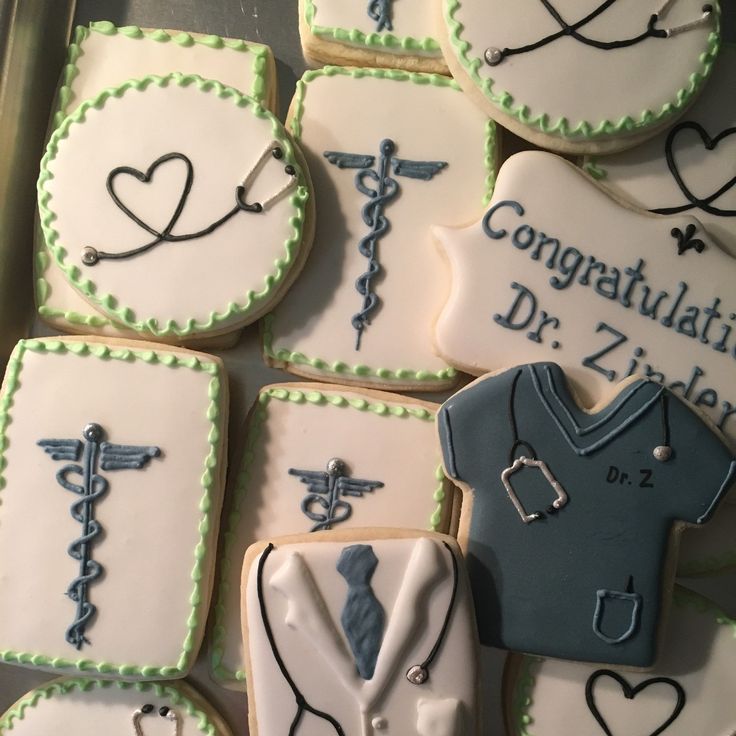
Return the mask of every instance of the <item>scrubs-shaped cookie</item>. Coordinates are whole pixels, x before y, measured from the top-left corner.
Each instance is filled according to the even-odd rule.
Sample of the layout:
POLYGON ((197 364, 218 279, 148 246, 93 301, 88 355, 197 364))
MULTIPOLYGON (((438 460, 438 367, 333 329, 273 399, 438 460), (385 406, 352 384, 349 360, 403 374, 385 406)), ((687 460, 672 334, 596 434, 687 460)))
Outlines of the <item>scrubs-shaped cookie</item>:
POLYGON ((736 45, 724 47, 716 63, 713 74, 700 98, 677 123, 644 144, 620 154, 589 159, 586 170, 612 191, 642 208, 660 214, 688 213, 700 220, 714 238, 732 255, 736 255, 736 97, 733 93, 736 80, 736 45))
MULTIPOLYGON (((60 82, 56 105, 52 120, 51 132, 85 100, 93 98, 107 88, 117 86, 131 79, 140 79, 152 74, 163 76, 175 72, 196 74, 206 79, 214 79, 252 97, 269 109, 274 109, 276 94, 276 76, 273 56, 268 46, 214 36, 127 26, 119 28, 106 20, 75 28, 60 82)), ((57 330, 116 336, 135 336, 134 332, 125 328, 97 310, 68 282, 63 272, 45 249, 43 234, 38 230, 35 249, 36 304, 39 316, 57 330)))
POLYGON ((669 604, 678 533, 685 524, 698 525, 708 521, 736 478, 736 462, 721 438, 695 409, 657 382, 633 377, 621 383, 616 392, 592 409, 582 409, 572 394, 562 371, 555 363, 526 364, 479 379, 446 401, 437 417, 446 473, 465 490, 459 537, 467 557, 482 642, 500 648, 564 659, 647 668, 655 664, 659 628, 669 604))
POLYGON ((16 736, 36 736, 54 733, 82 736, 98 736, 103 733, 109 736, 230 736, 231 731, 216 711, 192 688, 182 683, 137 683, 132 686, 123 682, 76 678, 61 678, 31 690, 0 717, 0 734, 12 734, 16 736))
POLYGON ((361 70, 330 67, 318 72, 308 72, 299 84, 289 117, 290 126, 305 154, 315 185, 315 197, 322 202, 313 249, 305 269, 283 302, 266 320, 264 346, 268 363, 307 377, 383 388, 441 390, 455 383, 456 373, 433 351, 431 330, 446 289, 442 256, 432 247, 430 224, 461 225, 479 216, 495 179, 495 125, 476 110, 454 82, 444 77, 383 70, 361 70))
POLYGON ((553 660, 515 656, 510 659, 507 674, 510 690, 506 705, 506 718, 509 736, 555 736, 568 732, 571 723, 575 724, 576 732, 600 736, 631 734, 664 734, 668 736, 732 736, 736 731, 736 710, 733 703, 733 684, 736 677, 736 623, 706 599, 683 588, 675 588, 673 604, 664 639, 662 658, 654 671, 644 674, 553 660))
POLYGON ((424 0, 307 0, 300 0, 300 30, 303 50, 308 59, 317 63, 396 68, 424 72, 447 73, 447 67, 438 43, 435 39, 436 19, 432 5, 424 0))
POLYGON ((281 535, 363 527, 401 527, 449 532, 453 494, 443 474, 434 425, 437 405, 387 393, 316 384, 284 384, 264 387, 248 419, 239 470, 233 475, 230 514, 225 535, 214 623, 211 668, 216 679, 227 686, 244 689, 245 676, 240 609, 240 577, 243 554, 255 541, 281 535))
POLYGON ((633 147, 672 123, 694 100, 709 76, 720 44, 719 5, 695 0, 435 0, 442 14, 440 40, 450 70, 481 108, 517 135, 546 148, 571 153, 615 151, 633 147))
POLYGON ((477 713, 477 637, 463 561, 453 538, 416 532, 365 530, 358 532, 334 532, 282 538, 250 547, 243 568, 244 639, 247 643, 249 664, 248 691, 250 733, 254 736, 280 733, 307 736, 329 733, 369 736, 390 732, 409 736, 474 736, 481 733, 477 713))
POLYGON ((38 185, 40 221, 48 255, 64 273, 69 284, 101 314, 142 336, 177 342, 226 333, 252 322, 278 300, 301 266, 311 241, 307 181, 292 143, 276 118, 257 101, 215 81, 177 73, 165 77, 151 76, 126 82, 82 103, 52 134, 42 164, 38 185))
POLYGON ((4 662, 62 672, 79 670, 127 679, 163 679, 186 676, 194 661, 203 635, 212 583, 217 531, 225 469, 227 383, 220 360, 207 355, 140 342, 104 341, 100 338, 46 338, 19 342, 9 363, 0 400, 0 439, 2 443, 2 488, 0 495, 0 655, 4 662))
POLYGON ((551 359, 564 367, 586 405, 598 403, 613 383, 636 373, 664 383, 703 410, 731 440, 736 440, 736 396, 733 379, 736 362, 736 301, 733 297, 736 261, 720 249, 698 221, 686 213, 665 218, 623 206, 578 169, 556 155, 530 151, 510 158, 502 168, 490 207, 480 222, 461 230, 434 229, 451 267, 452 289, 435 329, 438 351, 454 365, 476 375, 523 362, 551 359))

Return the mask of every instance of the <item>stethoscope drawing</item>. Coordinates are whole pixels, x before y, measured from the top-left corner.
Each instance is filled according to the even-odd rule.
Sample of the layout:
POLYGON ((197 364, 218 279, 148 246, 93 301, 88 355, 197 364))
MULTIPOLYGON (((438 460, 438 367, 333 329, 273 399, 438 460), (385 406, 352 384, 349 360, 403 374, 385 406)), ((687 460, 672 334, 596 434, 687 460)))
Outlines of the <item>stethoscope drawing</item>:
MULTIPOLYGON (((132 723, 135 736, 146 736, 140 724, 141 719, 149 715, 153 714, 155 709, 153 705, 149 703, 144 705, 140 708, 135 710, 132 716, 132 723)), ((172 725, 171 736, 180 736, 181 726, 181 721, 177 713, 167 706, 162 706, 157 711, 159 716, 169 721, 172 725)))
POLYGON ((585 17, 573 24, 569 24, 561 15, 550 0, 540 0, 543 6, 560 26, 561 30, 544 37, 533 43, 521 47, 511 48, 488 47, 484 53, 484 59, 489 66, 495 67, 511 56, 530 52, 548 45, 564 37, 570 37, 583 44, 605 51, 629 47, 639 44, 649 38, 666 39, 701 26, 709 22, 713 13, 713 5, 703 4, 701 17, 690 22, 669 28, 657 28, 658 24, 668 13, 677 0, 665 0, 659 10, 652 14, 644 31, 632 37, 615 41, 602 41, 588 37, 578 31, 610 8, 618 0, 606 0, 585 17))
POLYGON ((152 235, 154 239, 138 247, 119 252, 106 252, 90 245, 84 247, 81 252, 81 262, 87 266, 93 266, 103 260, 122 260, 146 253, 164 242, 177 243, 195 240, 210 234, 241 212, 260 214, 264 212, 298 184, 298 174, 293 165, 286 165, 284 170, 288 178, 284 185, 262 202, 248 203, 246 196, 253 182, 270 158, 281 159, 285 152, 275 140, 268 144, 255 163, 245 175, 235 190, 235 205, 224 215, 201 230, 184 234, 176 234, 172 232, 184 209, 194 181, 194 169, 192 161, 184 154, 179 152, 168 153, 155 160, 144 172, 129 166, 120 166, 115 168, 108 174, 106 182, 107 191, 115 204, 124 214, 141 228, 152 235), (132 211, 120 198, 115 189, 115 180, 121 175, 131 176, 142 183, 150 183, 157 168, 163 164, 173 160, 183 161, 186 168, 186 179, 179 200, 172 216, 163 230, 158 230, 147 223, 132 211))
MULTIPOLYGON (((305 712, 314 715, 330 724, 338 736, 346 736, 345 730, 333 716, 310 705, 292 677, 287 668, 276 643, 266 607, 263 591, 263 575, 266 562, 275 546, 270 542, 259 559, 257 571, 257 593, 260 613, 266 636, 279 669, 295 698, 297 709, 287 736, 295 736, 297 728, 305 712)), ((419 664, 411 666, 405 674, 407 681, 414 685, 421 686, 429 680, 431 667, 445 639, 450 623, 457 595, 459 580, 458 562, 448 543, 442 542, 451 557, 453 576, 452 590, 443 623, 434 645, 426 658, 419 664)))

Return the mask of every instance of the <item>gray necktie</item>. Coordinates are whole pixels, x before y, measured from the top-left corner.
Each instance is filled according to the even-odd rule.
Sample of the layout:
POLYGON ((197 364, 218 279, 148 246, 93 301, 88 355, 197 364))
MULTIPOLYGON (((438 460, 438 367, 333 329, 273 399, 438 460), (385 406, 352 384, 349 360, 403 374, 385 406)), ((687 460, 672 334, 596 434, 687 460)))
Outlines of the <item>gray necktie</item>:
POLYGON ((385 614, 371 587, 370 582, 379 561, 370 545, 353 545, 343 549, 337 564, 337 570, 346 579, 348 586, 348 595, 341 617, 341 623, 351 648, 360 676, 365 680, 370 680, 373 676, 382 640, 385 614))

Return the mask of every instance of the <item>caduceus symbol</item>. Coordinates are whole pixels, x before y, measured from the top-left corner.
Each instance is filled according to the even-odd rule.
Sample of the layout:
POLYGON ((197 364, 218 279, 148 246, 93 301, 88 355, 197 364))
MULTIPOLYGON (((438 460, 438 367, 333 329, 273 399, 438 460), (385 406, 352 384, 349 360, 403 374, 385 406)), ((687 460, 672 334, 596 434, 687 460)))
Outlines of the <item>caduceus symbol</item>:
POLYGON ((308 487, 308 492, 302 500, 301 509, 308 518, 316 522, 310 531, 330 530, 332 526, 348 519, 352 513, 352 505, 346 501, 342 500, 341 496, 362 497, 366 494, 385 485, 379 481, 350 478, 345 461, 338 458, 333 458, 328 461, 325 471, 315 471, 295 469, 289 469, 289 474, 298 477, 308 487), (313 511, 315 505, 321 507, 325 512, 313 511))
POLYGON ((384 139, 380 145, 380 154, 376 169, 377 156, 330 151, 323 153, 329 162, 341 169, 359 169, 355 177, 355 186, 359 192, 370 199, 362 209, 362 220, 371 229, 358 245, 359 252, 369 261, 367 270, 356 281, 356 289, 363 298, 362 309, 352 317, 351 323, 357 334, 355 350, 360 350, 362 335, 379 303, 379 298, 373 291, 372 282, 381 271, 377 251, 378 244, 391 225, 385 214, 386 207, 398 195, 400 188, 399 183, 391 174, 408 178, 429 181, 449 164, 445 161, 413 161, 395 157, 396 145, 391 139, 384 139))
POLYGON ((102 566, 91 558, 93 541, 102 533, 102 526, 94 517, 94 504, 108 491, 109 483, 97 470, 141 469, 153 458, 161 455, 160 448, 153 446, 138 446, 114 444, 104 441, 105 432, 99 424, 91 423, 85 426, 82 434, 83 440, 71 439, 40 440, 38 444, 53 460, 72 461, 57 472, 56 480, 65 489, 78 495, 79 499, 73 502, 70 510, 72 518, 82 525, 82 534, 68 546, 68 554, 79 563, 79 574, 68 586, 66 594, 76 605, 76 617, 66 632, 66 640, 78 650, 90 641, 85 637, 86 628, 97 609, 88 599, 88 588, 103 572, 102 566), (70 475, 80 476, 81 482, 75 483, 68 479, 70 475))

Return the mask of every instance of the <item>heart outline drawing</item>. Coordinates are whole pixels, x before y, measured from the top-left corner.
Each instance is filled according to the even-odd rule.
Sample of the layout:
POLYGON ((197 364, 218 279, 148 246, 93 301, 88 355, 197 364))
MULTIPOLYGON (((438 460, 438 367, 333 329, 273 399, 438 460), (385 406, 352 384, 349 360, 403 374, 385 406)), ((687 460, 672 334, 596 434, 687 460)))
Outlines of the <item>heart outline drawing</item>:
POLYGON ((686 695, 683 687, 675 680, 665 677, 654 677, 643 681, 634 687, 622 676, 613 670, 601 669, 591 674, 586 683, 585 690, 586 702, 591 713, 602 729, 606 736, 614 736, 596 704, 594 694, 594 687, 600 678, 607 677, 617 682, 621 688, 624 696, 627 700, 633 700, 641 692, 654 684, 666 684, 675 691, 677 698, 674 709, 667 720, 647 736, 659 736, 677 719, 686 704, 686 695))
POLYGON ((109 172, 106 182, 108 192, 118 208, 140 227, 155 237, 168 237, 176 224, 184 209, 192 186, 194 175, 192 161, 182 153, 172 152, 159 157, 143 172, 131 166, 119 166, 114 168, 109 172), (184 162, 186 169, 186 177, 179 201, 171 218, 166 226, 162 231, 158 232, 138 217, 119 197, 114 188, 115 179, 122 174, 131 176, 141 183, 150 184, 156 171, 162 165, 173 160, 184 162))
POLYGON ((703 126, 694 121, 684 121, 676 125, 670 130, 665 143, 665 155, 668 167, 679 188, 689 203, 685 205, 649 210, 653 213, 665 215, 677 214, 695 209, 699 209, 711 215, 722 217, 736 217, 736 209, 722 209, 712 204, 736 185, 736 174, 714 193, 703 199, 696 197, 687 186, 675 160, 674 149, 675 140, 685 130, 696 131, 707 151, 714 151, 723 140, 736 134, 736 127, 727 128, 714 137, 710 136, 703 126))

